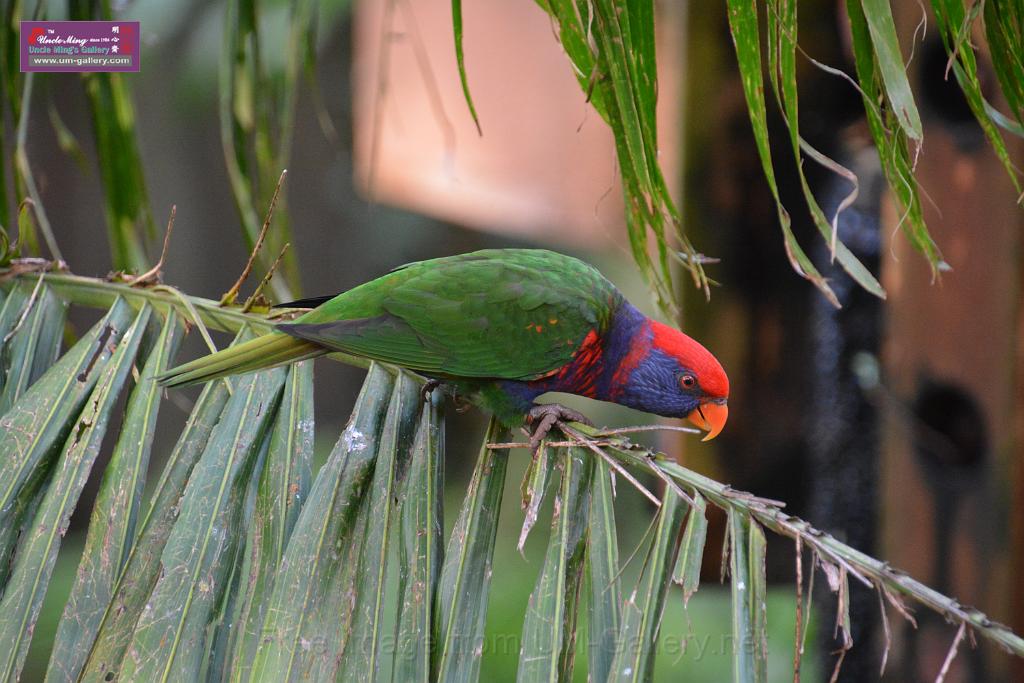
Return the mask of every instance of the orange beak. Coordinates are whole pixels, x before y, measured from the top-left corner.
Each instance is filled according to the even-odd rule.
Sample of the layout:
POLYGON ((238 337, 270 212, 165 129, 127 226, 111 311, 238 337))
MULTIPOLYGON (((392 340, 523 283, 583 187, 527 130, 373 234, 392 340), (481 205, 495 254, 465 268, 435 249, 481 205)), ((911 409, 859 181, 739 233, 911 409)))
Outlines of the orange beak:
POLYGON ((688 420, 699 428, 708 432, 702 441, 708 441, 715 438, 723 429, 728 419, 728 406, 724 403, 713 403, 709 402, 701 405, 687 416, 688 420))

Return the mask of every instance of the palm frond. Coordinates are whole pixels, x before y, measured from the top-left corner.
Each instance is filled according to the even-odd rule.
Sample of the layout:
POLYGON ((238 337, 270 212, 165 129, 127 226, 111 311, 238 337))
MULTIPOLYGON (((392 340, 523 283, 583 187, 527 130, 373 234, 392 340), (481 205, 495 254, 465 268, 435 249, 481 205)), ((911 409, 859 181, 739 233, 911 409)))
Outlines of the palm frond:
POLYGON ((609 680, 620 681, 644 681, 652 679, 657 642, 671 574, 678 551, 681 525, 687 510, 686 502, 670 489, 666 489, 658 515, 657 521, 639 580, 624 602, 615 656, 612 662, 609 680))
POLYGON ((618 540, 615 522, 614 493, 611 468, 605 461, 598 461, 591 479, 590 508, 588 524, 587 571, 588 582, 587 603, 588 611, 588 658, 589 672, 592 680, 607 680, 611 673, 612 661, 615 654, 622 616, 618 540))
MULTIPOLYGON (((621 173, 628 230, 635 260, 649 280, 661 306, 668 312, 676 305, 670 263, 688 269, 698 287, 708 292, 709 281, 702 267, 704 261, 686 236, 680 213, 672 201, 659 165, 656 123, 657 73, 654 64, 654 1, 605 0, 583 4, 569 0, 537 0, 557 24, 557 35, 587 98, 612 129, 621 173), (657 258, 653 260, 647 247, 650 236, 655 241, 657 258)), ((837 232, 837 217, 825 215, 807 180, 802 163, 807 157, 850 182, 852 189, 836 212, 836 216, 857 196, 857 176, 807 143, 799 133, 797 77, 797 3, 793 0, 726 0, 728 19, 755 140, 767 183, 775 201, 786 253, 794 270, 815 285, 833 305, 839 305, 831 286, 819 272, 794 234, 790 212, 783 206, 776 180, 776 164, 770 152, 761 41, 767 40, 768 77, 788 133, 800 183, 814 225, 829 244, 832 257, 865 290, 884 298, 885 293, 877 278, 846 248, 837 232)), ((925 223, 914 171, 925 135, 889 0, 846 0, 856 66, 853 77, 808 57, 811 64, 848 80, 861 93, 872 138, 880 156, 884 175, 898 204, 902 232, 937 272, 948 268, 925 223)), ((1024 50, 1024 18, 1014 2, 974 3, 968 11, 960 0, 930 1, 954 75, 974 115, 1017 191, 1021 191, 1020 172, 1010 155, 999 127, 1019 136, 1024 119, 1024 50), (991 64, 1012 115, 1006 117, 984 97, 978 75, 978 57, 971 42, 973 25, 983 10, 991 64)), ((453 3, 459 72, 466 86, 459 3, 453 3)))
POLYGON ((136 537, 145 479, 161 401, 155 376, 165 368, 176 350, 183 333, 178 316, 172 312, 158 326, 151 320, 151 327, 158 327, 160 332, 143 365, 141 375, 129 397, 124 421, 110 460, 105 468, 99 492, 93 507, 82 557, 54 642, 50 677, 58 680, 65 677, 59 671, 81 671, 118 580, 127 562, 136 537))
POLYGON ((571 680, 575 661, 577 621, 585 566, 589 512, 594 459, 582 448, 572 448, 557 455, 562 467, 561 480, 554 508, 551 533, 542 569, 530 598, 523 626, 518 671, 518 681, 554 681, 571 680))
POLYGON ((634 259, 649 282, 662 309, 671 316, 679 311, 673 281, 673 267, 680 264, 688 270, 696 286, 709 293, 709 283, 698 255, 682 228, 681 215, 672 198, 659 162, 656 118, 657 84, 653 1, 627 2, 623 0, 599 0, 588 3, 578 3, 571 0, 541 0, 539 4, 557 24, 558 38, 571 62, 578 81, 588 100, 612 129, 622 180, 628 233, 634 259), (649 234, 654 236, 656 258, 649 253, 649 234))
MULTIPOLYGON (((441 511, 444 447, 441 405, 422 399, 420 378, 395 368, 371 364, 354 412, 324 465, 313 475, 312 371, 310 362, 213 382, 201 393, 147 502, 142 495, 161 400, 153 377, 171 362, 185 322, 197 316, 214 327, 236 332, 238 344, 273 321, 160 287, 139 287, 51 272, 16 274, 3 285, 3 306, 18 307, 0 353, 20 345, 51 354, 55 341, 26 322, 55 305, 110 306, 100 321, 18 394, 0 421, 3 453, 0 522, 3 556, 0 681, 18 679, 68 522, 106 437, 114 446, 92 513, 71 596, 64 607, 47 675, 50 681, 175 680, 181 677, 226 680, 479 680, 483 651, 499 518, 510 454, 497 423, 491 422, 446 546, 441 511), (121 394, 129 394, 123 424, 111 420, 121 394)), ((651 680, 657 660, 665 606, 678 583, 684 599, 697 590, 710 504, 728 513, 735 674, 739 680, 767 680, 766 530, 794 538, 812 554, 837 596, 844 633, 849 634, 848 591, 851 577, 888 595, 915 601, 1024 657, 1024 640, 996 623, 783 512, 778 504, 730 489, 629 441, 625 434, 566 425, 526 476, 526 516, 551 484, 554 503, 550 534, 523 623, 519 665, 520 680, 568 680, 582 663, 599 679, 651 680), (614 477, 628 470, 669 480, 661 500, 637 577, 624 579, 615 526, 614 477), (587 657, 576 656, 585 622, 587 657)))

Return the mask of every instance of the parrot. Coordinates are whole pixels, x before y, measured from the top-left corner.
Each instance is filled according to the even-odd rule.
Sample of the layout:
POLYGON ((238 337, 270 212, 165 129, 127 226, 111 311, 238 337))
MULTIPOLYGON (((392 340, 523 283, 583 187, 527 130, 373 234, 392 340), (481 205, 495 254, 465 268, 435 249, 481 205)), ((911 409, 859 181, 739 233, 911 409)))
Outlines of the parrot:
POLYGON ((428 379, 427 392, 440 385, 492 415, 506 427, 527 423, 536 427, 530 444, 537 444, 551 426, 562 420, 592 424, 584 415, 556 403, 537 403, 537 399, 550 392, 574 394, 670 418, 684 418, 706 432, 705 441, 717 437, 728 418, 729 380, 720 362, 704 346, 680 331, 645 315, 594 267, 578 259, 549 250, 508 248, 484 250, 406 264, 376 279, 336 295, 294 301, 279 306, 311 310, 257 338, 170 369, 157 379, 170 388, 271 368, 339 351, 412 370, 428 379))

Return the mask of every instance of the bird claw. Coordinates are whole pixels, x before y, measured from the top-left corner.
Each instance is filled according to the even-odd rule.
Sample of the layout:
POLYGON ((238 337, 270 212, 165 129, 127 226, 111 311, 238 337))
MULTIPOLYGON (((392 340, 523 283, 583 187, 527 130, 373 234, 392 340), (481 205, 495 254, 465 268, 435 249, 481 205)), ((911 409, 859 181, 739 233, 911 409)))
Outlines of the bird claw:
POLYGON ((526 422, 531 425, 536 424, 530 438, 530 444, 531 454, 535 457, 539 451, 542 442, 554 425, 563 422, 576 422, 590 426, 595 426, 591 420, 579 412, 558 404, 541 404, 533 406, 527 414, 526 422))
POLYGON ((431 401, 431 395, 434 390, 441 386, 441 381, 434 379, 428 379, 424 384, 421 391, 421 396, 424 403, 431 401))

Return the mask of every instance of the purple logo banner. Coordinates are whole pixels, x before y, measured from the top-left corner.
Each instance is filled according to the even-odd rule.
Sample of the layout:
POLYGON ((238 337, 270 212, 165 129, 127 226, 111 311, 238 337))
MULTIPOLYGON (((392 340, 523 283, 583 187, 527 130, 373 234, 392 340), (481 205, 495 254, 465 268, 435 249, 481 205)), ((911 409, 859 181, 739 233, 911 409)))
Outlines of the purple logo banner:
POLYGON ((20 71, 28 72, 138 72, 140 68, 140 22, 133 21, 22 21, 20 39, 20 71))

